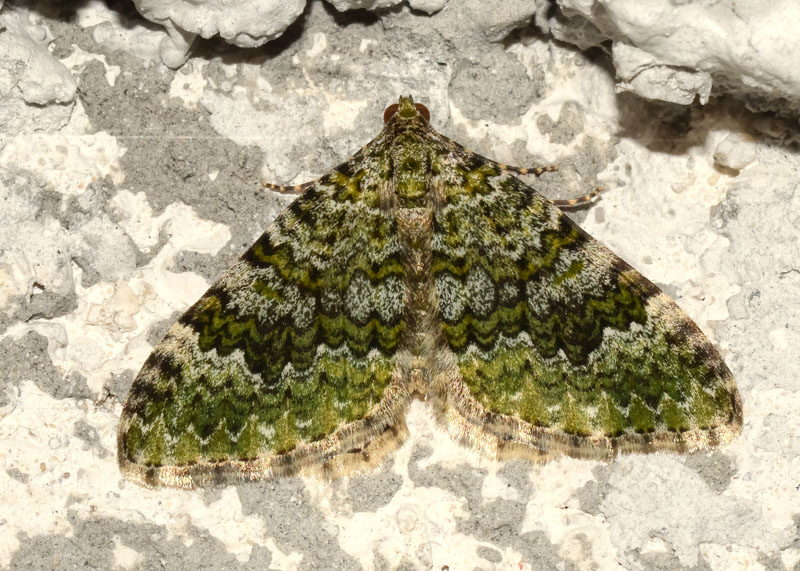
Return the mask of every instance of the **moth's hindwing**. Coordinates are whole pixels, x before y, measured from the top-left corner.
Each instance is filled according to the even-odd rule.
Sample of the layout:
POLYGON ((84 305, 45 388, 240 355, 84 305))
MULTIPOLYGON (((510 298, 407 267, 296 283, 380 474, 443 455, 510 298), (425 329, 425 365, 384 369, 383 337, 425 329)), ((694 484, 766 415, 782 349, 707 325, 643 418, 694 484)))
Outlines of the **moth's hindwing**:
POLYGON ((375 465, 407 435, 403 415, 412 396, 428 399, 438 420, 456 439, 493 457, 525 455, 541 462, 560 455, 606 459, 618 452, 692 451, 730 442, 742 428, 741 400, 730 372, 714 347, 691 320, 659 289, 571 222, 563 213, 500 165, 470 152, 430 128, 425 108, 404 97, 388 111, 384 132, 348 161, 312 185, 167 333, 138 374, 122 412, 118 438, 119 463, 125 476, 141 484, 186 487, 260 479, 304 471, 335 475, 375 465))
POLYGON ((519 180, 490 163, 474 163, 466 169, 467 160, 452 155, 441 159, 440 171, 452 171, 448 178, 463 182, 446 186, 445 202, 434 228, 433 270, 441 310, 445 344, 455 357, 453 368, 439 386, 470 430, 459 436, 464 440, 494 438, 500 455, 522 454, 541 460, 565 454, 585 458, 609 458, 616 452, 689 451, 727 443, 741 431, 741 401, 732 375, 715 348, 670 297, 578 227, 558 209, 519 180))
POLYGON ((127 477, 143 484, 188 487, 291 474, 307 468, 336 473, 347 471, 349 463, 374 465, 406 433, 402 414, 408 399, 396 369, 396 358, 405 329, 402 255, 393 219, 381 213, 376 189, 357 184, 358 172, 349 177, 336 171, 305 192, 166 334, 135 379, 121 418, 118 443, 121 468, 127 477))

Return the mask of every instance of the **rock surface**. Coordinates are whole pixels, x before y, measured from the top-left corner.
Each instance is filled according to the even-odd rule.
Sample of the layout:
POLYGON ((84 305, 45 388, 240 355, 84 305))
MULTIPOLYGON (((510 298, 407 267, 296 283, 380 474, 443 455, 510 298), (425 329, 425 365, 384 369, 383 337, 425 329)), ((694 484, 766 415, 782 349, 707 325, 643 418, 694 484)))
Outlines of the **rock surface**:
MULTIPOLYGON (((466 0, 448 9, 468 16, 488 40, 500 42, 516 29, 527 27, 535 13, 537 26, 547 34, 585 50, 592 47, 610 48, 619 91, 631 91, 642 97, 684 105, 697 101, 705 105, 711 96, 731 94, 747 102, 752 109, 795 114, 800 108, 800 53, 797 49, 796 26, 800 19, 800 5, 792 0, 779 0, 766 6, 761 0, 745 0, 734 3, 716 2, 673 2, 666 0, 512 0, 490 6, 481 0, 466 0)), ((164 27, 168 35, 161 43, 161 56, 165 64, 175 68, 183 64, 196 36, 208 38, 218 34, 229 43, 246 48, 258 46, 281 36, 306 10, 305 0, 209 0, 199 3, 182 0, 134 0, 143 17, 164 27)), ((325 0, 339 12, 369 10, 389 22, 403 0, 325 0)), ((446 8, 447 0, 408 0, 408 6, 421 13, 434 14, 446 8)))
POLYGON ((732 94, 746 101, 753 110, 778 110, 795 115, 800 108, 800 53, 797 49, 796 29, 800 18, 800 4, 791 0, 780 0, 766 4, 758 0, 747 0, 736 2, 674 2, 658 0, 550 0, 548 6, 558 6, 555 15, 540 20, 542 26, 558 38, 584 48, 612 42, 612 58, 620 91, 631 91, 643 97, 686 105, 697 99, 705 105, 710 95, 732 94))
MULTIPOLYGON (((740 29, 723 3, 647 3, 636 20, 632 2, 428 2, 418 1, 377 10, 340 12, 327 3, 312 2, 289 33, 259 48, 240 49, 215 40, 197 41, 178 71, 162 65, 164 33, 124 3, 78 2, 7 2, 0 10, 0 362, 0 567, 17 569, 89 567, 135 569, 443 569, 791 569, 799 564, 797 475, 800 471, 800 395, 796 349, 800 344, 799 192, 796 118, 758 110, 794 111, 792 3, 774 3, 759 16, 750 2, 737 2, 740 29), (609 464, 563 459, 539 467, 523 462, 491 463, 455 445, 433 425, 425 403, 416 403, 408 416, 411 438, 377 473, 329 483, 297 478, 193 493, 144 490, 121 479, 116 462, 116 428, 122 402, 137 371, 168 326, 257 238, 291 198, 264 192, 260 182, 303 183, 331 169, 379 133, 383 108, 409 92, 431 109, 434 128, 481 154, 511 164, 559 164, 560 172, 532 181, 549 198, 571 198, 604 186, 599 202, 570 216, 675 298, 719 347, 735 376, 744 401, 745 431, 731 446, 708 454, 629 456, 609 464), (671 51, 682 35, 657 33, 664 14, 696 33, 671 51), (709 45, 695 41, 716 25, 719 33, 709 45), (739 47, 748 30, 754 30, 750 50, 739 47), (634 75, 616 78, 623 66, 634 75)), ((187 33, 259 42, 279 19, 258 22, 259 31, 245 37, 220 2, 204 2, 207 25, 187 33)))

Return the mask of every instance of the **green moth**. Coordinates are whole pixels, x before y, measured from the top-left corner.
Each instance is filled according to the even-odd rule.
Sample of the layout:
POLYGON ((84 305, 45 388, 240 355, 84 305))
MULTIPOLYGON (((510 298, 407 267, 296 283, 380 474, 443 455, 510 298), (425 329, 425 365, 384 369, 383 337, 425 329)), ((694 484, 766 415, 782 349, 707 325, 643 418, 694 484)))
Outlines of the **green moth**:
POLYGON ((141 485, 190 488, 310 472, 332 477, 377 466, 406 437, 405 412, 412 398, 427 399, 439 423, 458 441, 495 458, 522 456, 541 462, 562 456, 608 460, 618 453, 703 450, 730 442, 741 431, 742 407, 734 379, 716 349, 679 307, 653 284, 579 228, 554 205, 512 174, 513 169, 472 153, 430 128, 428 110, 405 96, 386 110, 384 131, 351 158, 315 182, 297 187, 305 192, 282 213, 252 247, 173 325, 142 367, 124 406, 118 432, 118 457, 122 474, 141 485))

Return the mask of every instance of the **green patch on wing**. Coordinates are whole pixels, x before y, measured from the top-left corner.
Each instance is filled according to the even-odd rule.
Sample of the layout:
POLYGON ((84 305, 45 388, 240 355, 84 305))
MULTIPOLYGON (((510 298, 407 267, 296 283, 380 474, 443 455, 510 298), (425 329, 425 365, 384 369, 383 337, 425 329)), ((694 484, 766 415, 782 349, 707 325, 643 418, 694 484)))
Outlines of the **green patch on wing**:
POLYGON ((123 449, 128 461, 147 466, 164 466, 251 459, 288 453, 301 443, 319 441, 343 425, 364 418, 381 400, 395 368, 393 357, 404 332, 402 287, 387 288, 387 282, 402 283, 403 271, 392 221, 364 205, 378 200, 354 196, 359 190, 358 180, 337 176, 334 185, 320 188, 300 199, 274 225, 304 234, 310 243, 300 245, 268 232, 172 328, 135 381, 124 414, 129 418, 123 449), (315 223, 325 209, 339 223, 333 228, 315 223), (359 280, 359 299, 353 299, 353 282, 359 280), (331 258, 317 255, 327 251, 331 258))
POLYGON ((735 421, 740 413, 728 383, 730 374, 715 351, 674 303, 660 299, 659 314, 649 304, 660 293, 654 286, 601 246, 530 189, 491 173, 482 165, 463 175, 463 186, 450 188, 447 204, 434 228, 442 235, 434 240, 433 265, 440 299, 447 300, 442 327, 447 346, 456 354, 461 375, 471 394, 486 410, 520 419, 537 426, 581 437, 599 433, 611 439, 626 434, 680 433, 693 429, 707 429, 735 421), (494 300, 490 311, 474 301, 475 293, 470 290, 470 276, 477 268, 489 275, 495 288, 483 298, 494 300), (511 293, 502 299, 501 286, 511 293))
POLYGON ((343 474, 346 462, 372 465, 403 438, 402 414, 412 393, 431 399, 435 415, 465 442, 496 451, 525 449, 540 460, 567 453, 580 457, 607 457, 611 450, 695 449, 730 441, 741 428, 741 403, 730 373, 716 350, 677 306, 640 275, 582 231, 553 206, 500 165, 467 151, 430 128, 428 110, 405 97, 387 109, 385 131, 348 161, 310 185, 230 270, 172 327, 138 374, 122 412, 118 441, 119 461, 124 475, 142 484, 188 487, 294 473, 308 466, 343 474))

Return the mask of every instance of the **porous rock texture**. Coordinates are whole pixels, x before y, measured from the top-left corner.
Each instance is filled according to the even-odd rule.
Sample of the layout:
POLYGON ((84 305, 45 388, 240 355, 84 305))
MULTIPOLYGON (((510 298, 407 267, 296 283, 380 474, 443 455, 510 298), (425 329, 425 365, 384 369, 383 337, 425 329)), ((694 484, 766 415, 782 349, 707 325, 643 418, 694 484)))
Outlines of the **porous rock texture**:
POLYGON ((755 3, 455 1, 348 5, 314 1, 261 20, 253 16, 269 2, 248 5, 259 30, 238 25, 231 2, 187 3, 158 17, 174 26, 171 37, 124 2, 19 0, 0 6, 0 548, 2 568, 245 569, 793 569, 799 564, 797 475, 800 471, 800 395, 796 349, 800 344, 800 303, 798 155, 795 6, 792 2, 755 3), (627 456, 609 464, 562 458, 540 467, 521 461, 494 463, 455 445, 434 425, 426 403, 416 402, 407 417, 410 439, 377 472, 330 483, 302 477, 194 492, 144 489, 122 479, 116 461, 116 423, 133 377, 167 328, 258 236, 293 198, 264 191, 260 182, 300 183, 329 171, 380 132, 384 107, 407 93, 430 108, 434 128, 485 156, 514 165, 559 164, 560 171, 531 181, 546 197, 571 198, 604 186, 599 201, 570 214, 579 224, 671 295, 715 343, 735 376, 744 404, 744 430, 734 444, 707 454, 627 456), (285 32, 260 47, 237 47, 211 37, 225 29, 224 36, 253 46, 285 32), (169 60, 161 43, 189 33, 169 60), (180 17, 198 20, 205 9, 207 27, 190 27, 180 17))

